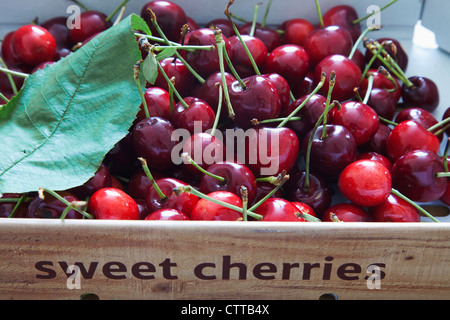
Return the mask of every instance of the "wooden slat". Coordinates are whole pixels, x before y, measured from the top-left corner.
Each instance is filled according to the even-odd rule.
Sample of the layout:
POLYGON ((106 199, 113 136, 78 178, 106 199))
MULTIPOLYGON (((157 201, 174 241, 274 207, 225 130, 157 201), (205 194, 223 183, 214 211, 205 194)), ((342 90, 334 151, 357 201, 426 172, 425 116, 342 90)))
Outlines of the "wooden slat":
POLYGON ((306 223, 157 221, 67 221, 23 219, 2 219, 0 226, 0 299, 79 299, 82 293, 95 293, 102 299, 318 299, 323 293, 334 293, 341 299, 450 299, 450 223, 306 223), (61 268, 79 262, 92 273, 87 279, 80 277, 80 289, 68 289, 66 275, 61 268), (384 264, 380 270, 386 275, 379 281, 379 288, 369 289, 365 277, 374 274, 366 272, 370 264, 384 264), (209 279, 200 279, 202 273, 193 271, 203 265, 203 274, 209 279), (140 279, 136 276, 154 276, 154 279, 140 279), (111 279, 114 275, 124 279, 111 279), (41 279, 48 275, 51 279, 41 279), (142 272, 136 271, 139 265, 142 272))

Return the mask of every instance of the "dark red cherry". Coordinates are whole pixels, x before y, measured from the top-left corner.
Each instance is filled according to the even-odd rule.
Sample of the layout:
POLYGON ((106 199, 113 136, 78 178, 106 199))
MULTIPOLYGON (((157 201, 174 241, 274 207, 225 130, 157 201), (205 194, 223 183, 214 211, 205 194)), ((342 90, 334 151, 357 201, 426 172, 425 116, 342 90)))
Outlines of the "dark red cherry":
MULTIPOLYGON (((174 86, 181 96, 184 97, 190 94, 195 82, 194 76, 192 74, 181 60, 170 57, 163 59, 159 62, 169 79, 174 78, 174 86)), ((154 86, 159 87, 169 92, 169 86, 163 75, 159 72, 156 80, 154 86)))
POLYGON ((115 188, 104 188, 97 191, 90 197, 87 211, 93 215, 97 219, 126 220, 140 220, 140 214, 138 206, 133 198, 123 191, 115 188))
POLYGON ((349 31, 352 37, 353 42, 356 42, 361 33, 361 27, 360 23, 354 23, 352 22, 358 19, 358 15, 354 7, 347 5, 337 5, 328 10, 323 16, 323 22, 325 27, 330 26, 339 26, 344 28, 349 31))
MULTIPOLYGON (((246 77, 250 76, 255 75, 255 71, 253 67, 252 63, 243 45, 238 36, 232 36, 227 40, 229 40, 231 51, 231 60, 233 65, 240 77, 246 77)), ((247 35, 241 35, 242 40, 246 45, 255 63, 259 69, 263 66, 267 58, 268 53, 267 48, 263 42, 258 38, 253 36, 247 35)))
POLYGON ((360 149, 364 151, 372 151, 376 152, 385 156, 387 156, 386 148, 386 144, 389 136, 392 130, 390 127, 382 123, 380 123, 380 124, 377 131, 372 137, 366 144, 360 146, 360 149))
POLYGON ((102 162, 99 167, 96 171, 93 177, 92 177, 82 185, 74 188, 70 189, 70 192, 77 196, 78 198, 83 199, 86 197, 91 195, 98 190, 104 188, 111 187, 112 183, 111 174, 108 168, 102 162))
POLYGON ((377 161, 364 159, 362 160, 358 160, 348 165, 341 173, 338 180, 338 188, 345 197, 353 203, 359 206, 369 207, 378 205, 384 202, 391 192, 392 184, 392 179, 389 170, 381 163, 377 161))
POLYGON ((413 86, 409 87, 403 82, 402 89, 402 97, 405 108, 415 107, 419 107, 428 111, 431 112, 435 111, 439 104, 439 91, 437 85, 430 78, 416 76, 407 78, 412 82, 413 86))
POLYGON ((438 153, 440 148, 440 143, 438 138, 414 120, 405 120, 396 125, 392 130, 386 142, 386 152, 388 157, 395 162, 396 160, 410 151, 415 150, 425 150, 438 153))
POLYGON ((335 54, 326 57, 319 63, 315 69, 314 79, 316 84, 318 84, 324 72, 326 76, 325 83, 319 91, 319 94, 326 96, 329 89, 329 80, 331 72, 335 70, 336 76, 336 81, 331 96, 333 100, 343 101, 351 98, 354 94, 354 88, 358 86, 361 80, 362 73, 358 66, 353 61, 342 55, 335 54))
POLYGON ((221 30, 223 35, 228 38, 234 36, 235 34, 233 27, 231 23, 228 19, 222 18, 218 18, 212 20, 208 22, 205 26, 213 30, 217 28, 221 30))
POLYGON ((281 113, 283 113, 283 109, 284 110, 289 106, 290 102, 290 90, 289 85, 285 78, 280 75, 276 73, 272 73, 268 74, 262 74, 267 78, 273 83, 276 88, 280 98, 281 108, 280 114, 281 113))
POLYGON ((75 44, 83 42, 92 36, 99 33, 104 31, 112 25, 111 21, 106 21, 107 16, 103 13, 95 10, 89 10, 81 13, 79 17, 80 24, 80 28, 70 28, 70 35, 71 41, 75 44))
POLYGON ((311 94, 315 87, 314 84, 314 72, 310 70, 300 83, 298 86, 292 88, 292 92, 294 96, 298 97, 302 97, 302 96, 311 94))
MULTIPOLYGON (((395 102, 397 103, 401 97, 402 89, 398 79, 393 76, 391 80, 385 75, 381 72, 376 69, 371 69, 367 72, 367 76, 373 76, 373 82, 372 87, 375 88, 384 89, 388 91, 393 97, 395 102)), ((361 96, 364 97, 366 93, 367 89, 368 81, 368 77, 365 77, 361 82, 358 90, 361 96)))
POLYGON ((161 209, 153 212, 146 216, 147 217, 143 220, 190 220, 189 217, 180 211, 179 210, 167 208, 168 209, 161 209))
MULTIPOLYGON (((255 36, 263 41, 267 48, 268 52, 272 51, 277 47, 281 45, 281 37, 277 30, 273 28, 266 26, 262 28, 260 23, 256 23, 254 35, 255 36)), ((252 27, 252 22, 248 22, 239 27, 239 32, 241 35, 246 34, 250 34, 252 27)))
POLYGON ((139 165, 137 157, 134 152, 131 142, 131 135, 129 132, 125 137, 118 141, 114 146, 105 156, 103 161, 108 168, 112 175, 116 175, 126 177, 128 177, 134 169, 136 165, 139 165))
MULTIPOLYGON (((442 116, 442 120, 444 120, 448 118, 449 116, 450 118, 450 107, 448 107, 444 112, 442 116)), ((449 137, 450 135, 450 128, 447 128, 445 131, 445 132, 449 137)))
POLYGON ((244 129, 250 128, 252 126, 251 121, 255 118, 261 121, 262 120, 277 118, 281 109, 281 102, 278 91, 272 81, 263 76, 256 75, 242 79, 246 87, 244 89, 239 82, 235 81, 228 86, 228 90, 231 104, 235 114, 234 122, 240 127, 244 129))
POLYGON ((369 208, 369 212, 375 222, 420 222, 420 216, 418 210, 412 205, 406 201, 399 197, 391 193, 384 203, 374 207, 369 208))
POLYGON ((141 11, 141 17, 146 21, 149 26, 151 30, 153 35, 160 36, 154 27, 151 21, 151 17, 148 11, 150 8, 155 15, 159 26, 164 34, 169 40, 177 42, 180 38, 180 33, 183 26, 187 21, 187 17, 185 12, 183 8, 177 4, 170 1, 157 0, 146 3, 142 8, 141 11))
POLYGON ((437 200, 444 194, 447 186, 447 178, 443 177, 437 177, 436 173, 444 172, 442 161, 436 153, 426 150, 412 150, 399 158, 395 161, 391 171, 393 187, 401 193, 413 201, 420 202, 429 202, 437 200))
POLYGON ((67 26, 67 17, 62 16, 58 16, 48 20, 41 24, 42 27, 46 29, 52 34, 55 39, 57 46, 57 53, 61 56, 61 51, 64 56, 65 49, 71 49, 74 45, 71 39, 70 34, 70 30, 67 26))
MULTIPOLYGON (((272 183, 263 181, 258 181, 257 184, 256 195, 253 201, 248 203, 250 208, 252 206, 269 194, 275 187, 272 183)), ((283 198, 283 192, 279 189, 273 193, 271 197, 279 198, 283 198)))
MULTIPOLYGON (((55 197, 49 194, 45 193, 43 200, 38 195, 28 204, 27 218, 51 218, 53 219, 60 218, 63 212, 67 207, 67 205, 55 197)), ((79 199, 71 193, 66 191, 62 191, 57 193, 68 202, 78 201, 79 199)), ((79 219, 84 218, 82 214, 72 209, 67 212, 66 219, 79 219)))
MULTIPOLYGON (((318 127, 312 139, 310 158, 310 168, 331 180, 337 178, 341 172, 346 166, 355 161, 357 153, 357 147, 355 139, 349 130, 340 125, 329 124, 331 125, 326 125, 326 137, 322 138, 323 127, 322 125, 318 127)), ((302 149, 304 157, 306 156, 307 148, 312 132, 311 130, 303 140, 302 149)))
POLYGON ((369 106, 361 102, 353 101, 346 101, 338 107, 336 106, 330 110, 331 123, 341 125, 349 130, 355 139, 356 144, 360 145, 368 142, 372 136, 376 133, 380 122, 377 113, 369 106))
POLYGON ((255 212, 263 216, 262 221, 278 221, 303 222, 304 219, 299 218, 299 209, 294 205, 290 202, 282 198, 270 198, 256 208, 255 212))
MULTIPOLYGON (((13 216, 11 216, 12 212, 16 206, 18 202, 14 201, 12 202, 1 202, 0 205, 0 218, 9 218, 10 216, 13 218, 24 218, 26 217, 28 208, 28 204, 23 201, 22 202, 16 210, 13 216)), ((17 200, 21 198, 23 194, 13 193, 2 193, 4 194, 0 195, 0 199, 17 199, 17 200)))
MULTIPOLYGON (((129 195, 135 199, 145 199, 149 189, 152 185, 151 181, 147 176, 142 167, 138 167, 135 171, 131 173, 127 186, 127 191, 129 195)), ((166 176, 162 173, 153 169, 151 173, 155 180, 161 179, 166 176)))
POLYGON ((145 198, 146 204, 149 211, 151 213, 158 210, 165 209, 175 209, 182 212, 189 217, 191 217, 191 213, 195 205, 199 199, 197 196, 190 193, 185 192, 177 196, 173 191, 174 188, 184 187, 188 185, 184 182, 173 178, 162 178, 155 181, 157 185, 165 196, 166 197, 162 199, 153 185, 149 187, 147 194, 145 198))
MULTIPOLYGON (((438 123, 438 121, 435 116, 431 113, 422 108, 418 107, 411 108, 407 108, 402 110, 397 114, 395 118, 395 122, 398 123, 408 120, 413 120, 420 124, 426 129, 430 128, 438 123)), ((443 138, 443 133, 437 136, 441 142, 443 138)), ((433 131, 435 132, 442 128, 441 127, 433 131)))
POLYGON ((204 132, 212 128, 215 120, 216 115, 213 109, 204 101, 198 98, 192 97, 187 97, 183 99, 188 106, 187 108, 179 101, 175 106, 173 112, 170 119, 174 126, 178 129, 180 128, 188 130, 190 134, 204 132))
POLYGON ((12 42, 13 36, 14 38, 15 31, 11 31, 6 34, 3 38, 3 39, 1 43, 1 54, 2 58, 5 63, 9 68, 19 65, 23 63, 21 60, 14 51, 12 42))
POLYGON ((366 160, 370 160, 377 161, 384 165, 389 171, 392 167, 392 162, 386 157, 374 151, 368 151, 366 152, 362 152, 358 154, 356 160, 361 160, 365 159, 366 160))
POLYGON ((158 170, 165 170, 173 166, 172 155, 172 150, 178 143, 173 136, 175 129, 170 121, 159 117, 151 117, 139 121, 132 130, 132 145, 136 155, 147 160, 149 167, 158 170))
POLYGON ((395 114, 397 110, 397 103, 393 95, 385 89, 377 88, 373 88, 370 93, 367 103, 377 114, 377 115, 389 120, 393 120, 395 114))
POLYGON ((345 222, 372 222, 373 220, 372 216, 365 210, 360 206, 350 203, 341 203, 330 206, 324 213, 321 221, 326 222, 336 221, 332 219, 337 218, 338 221, 345 222))
MULTIPOLYGON (((144 93, 144 98, 146 102, 148 111, 150 117, 160 117, 166 119, 170 119, 171 115, 170 104, 170 95, 166 90, 156 86, 147 88, 144 93)), ((140 111, 138 112, 136 122, 140 121, 146 118, 146 115, 143 104, 142 102, 140 106, 140 111)))
POLYGON ((362 71, 364 71, 366 64, 364 55, 361 50, 357 49, 356 49, 351 59, 360 69, 362 71))
POLYGON ((304 44, 304 48, 309 56, 311 68, 313 68, 326 57, 335 54, 346 56, 350 55, 353 45, 353 41, 351 35, 347 29, 335 25, 313 30, 306 38, 304 44))
POLYGON ((282 44, 293 44, 297 45, 302 46, 304 45, 305 39, 315 28, 313 24, 309 21, 305 19, 297 18, 293 18, 283 22, 279 29, 284 31, 282 39, 282 44))
POLYGON ((300 83, 307 74, 310 64, 310 59, 304 48, 297 45, 288 44, 286 45, 282 45, 272 50, 267 58, 263 69, 264 73, 277 73, 285 78, 291 87, 294 87, 300 83))
POLYGON ((56 41, 52 34, 45 28, 35 25, 25 25, 18 28, 15 32, 11 41, 13 49, 18 58, 24 63, 30 66, 36 66, 43 62, 55 60, 56 54, 56 41))
MULTIPOLYGON (((228 208, 220 204, 211 201, 206 199, 199 199, 198 201, 192 210, 191 216, 191 220, 203 220, 214 221, 218 220, 223 221, 236 221, 242 219, 243 216, 241 212, 228 208)), ((234 206, 242 208, 242 202, 240 197, 235 194, 231 192, 225 191, 217 191, 207 194, 207 196, 219 201, 225 202, 234 206)))
MULTIPOLYGON (((403 47, 399 41, 395 39, 386 37, 376 39, 377 43, 383 44, 383 47, 396 62, 404 72, 407 68, 409 59, 407 54, 403 47)), ((366 62, 369 62, 373 56, 372 52, 370 50, 366 50, 365 53, 366 62)), ((377 59, 373 62, 372 67, 374 69, 378 69, 383 63, 377 59)))
POLYGON ((216 191, 229 191, 241 197, 241 186, 245 186, 247 188, 248 196, 248 202, 252 203, 256 196, 256 192, 257 188, 255 176, 249 168, 242 164, 226 161, 213 164, 209 166, 207 171, 212 174, 216 175, 225 179, 223 182, 206 174, 203 174, 200 185, 200 191, 206 194, 216 191))

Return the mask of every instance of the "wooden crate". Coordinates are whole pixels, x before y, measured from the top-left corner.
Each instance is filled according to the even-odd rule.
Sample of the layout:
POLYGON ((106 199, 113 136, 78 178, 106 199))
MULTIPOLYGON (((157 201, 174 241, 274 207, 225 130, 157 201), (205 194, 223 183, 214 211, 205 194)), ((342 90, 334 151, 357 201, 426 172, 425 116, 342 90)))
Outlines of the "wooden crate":
POLYGON ((332 293, 340 299, 450 299, 450 272, 448 268, 450 260, 450 228, 448 223, 276 223, 269 222, 121 221, 74 221, 3 219, 0 231, 0 299, 80 299, 81 294, 94 293, 101 299, 209 299, 319 299, 323 294, 332 293), (70 265, 77 265, 79 269, 65 273, 70 265))

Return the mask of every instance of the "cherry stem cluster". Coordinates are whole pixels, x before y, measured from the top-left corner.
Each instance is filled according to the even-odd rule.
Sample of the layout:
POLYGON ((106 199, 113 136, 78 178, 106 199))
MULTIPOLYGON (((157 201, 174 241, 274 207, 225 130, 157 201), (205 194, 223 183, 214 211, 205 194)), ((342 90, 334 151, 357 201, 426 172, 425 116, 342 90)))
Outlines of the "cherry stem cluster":
POLYGON ((92 215, 81 209, 81 207, 85 207, 87 202, 83 201, 77 201, 69 202, 69 201, 65 199, 56 192, 55 191, 44 188, 39 188, 39 197, 44 200, 44 193, 47 193, 51 195, 57 199, 62 202, 67 206, 62 215, 61 214, 61 219, 64 220, 69 210, 74 210, 78 212, 87 218, 91 219, 95 218, 92 215))

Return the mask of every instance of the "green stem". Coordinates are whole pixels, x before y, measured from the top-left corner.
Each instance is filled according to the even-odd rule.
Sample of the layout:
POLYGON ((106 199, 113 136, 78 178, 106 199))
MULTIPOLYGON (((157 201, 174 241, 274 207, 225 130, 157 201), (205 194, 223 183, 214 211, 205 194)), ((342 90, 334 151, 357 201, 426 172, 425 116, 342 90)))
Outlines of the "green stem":
POLYGON ((320 28, 323 28, 324 26, 323 18, 322 15, 320 5, 318 0, 315 0, 316 8, 319 20, 319 24, 320 28))
POLYGON ((4 94, 0 92, 0 98, 6 102, 7 103, 10 101, 4 94))
POLYGON ((443 177, 447 178, 450 177, 450 172, 446 171, 448 172, 438 172, 434 175, 439 178, 445 178, 443 177))
POLYGON ((139 78, 140 70, 140 62, 139 62, 134 65, 134 79, 139 92, 139 94, 141 98, 146 118, 150 118, 150 116, 147 103, 145 97, 139 78))
POLYGON ((252 22, 251 29, 249 33, 250 36, 254 36, 255 30, 256 30, 257 16, 259 7, 259 3, 257 3, 254 7, 254 12, 252 22))
MULTIPOLYGON (((176 89, 174 85, 171 81, 163 68, 160 63, 157 63, 157 65, 158 69, 165 79, 169 86, 173 91, 177 97, 179 101, 183 106, 186 110, 189 107, 187 103, 185 102, 183 98, 179 93, 177 89, 176 89)), ((148 53, 151 54, 153 53, 148 53)))
POLYGON ((262 22, 261 23, 261 28, 264 28, 266 24, 267 20, 268 14, 269 13, 272 2, 272 0, 269 0, 267 5, 266 8, 263 18, 262 22))
POLYGON ((86 11, 90 11, 90 9, 85 5, 79 1, 77 0, 71 0, 72 2, 76 4, 82 8, 86 11))
POLYGON ((285 118, 287 117, 279 118, 268 119, 262 120, 260 121, 256 119, 252 119, 251 122, 252 124, 256 126, 262 124, 278 122, 282 122, 286 120, 289 121, 298 121, 302 120, 302 117, 298 116, 298 117, 285 118))
MULTIPOLYGON (((223 58, 224 56, 226 62, 230 69, 232 74, 239 83, 244 90, 246 89, 246 85, 245 84, 235 69, 228 54, 226 49, 224 45, 222 45, 221 44, 223 54, 223 58)), ((221 43, 223 44, 223 42, 221 43)))
POLYGON ((323 73, 320 81, 317 85, 316 87, 301 104, 290 113, 285 119, 285 120, 280 123, 277 127, 280 128, 284 126, 289 120, 303 108, 315 94, 321 89, 324 84, 326 77, 325 79, 325 74, 323 73))
POLYGON ((325 108, 323 115, 323 124, 322 137, 320 138, 325 139, 327 136, 326 129, 327 119, 327 115, 330 108, 331 98, 332 92, 335 85, 336 79, 336 74, 334 70, 332 70, 330 74, 329 87, 325 108))
POLYGON ((243 219, 244 221, 248 221, 248 213, 247 215, 248 207, 248 190, 245 186, 241 186, 240 189, 242 201, 243 207, 243 219))
POLYGON ((230 12, 231 17, 235 18, 235 19, 244 23, 246 23, 249 21, 235 14, 231 13, 230 12))
POLYGON ((28 78, 29 76, 29 74, 24 73, 16 71, 11 70, 7 68, 1 67, 0 66, 0 71, 10 75, 17 76, 23 78, 28 78))
POLYGON ((266 201, 268 198, 272 197, 273 194, 278 191, 289 178, 289 174, 288 176, 284 170, 278 177, 279 181, 277 185, 265 196, 250 208, 249 211, 253 211, 266 201))
POLYGON ((374 78, 373 74, 368 77, 368 84, 366 93, 364 98, 362 102, 362 103, 367 104, 368 101, 370 97, 373 86, 374 78))
POLYGON ((387 4, 379 9, 363 17, 356 19, 352 21, 352 24, 357 24, 369 18, 374 15, 379 13, 399 0, 393 0, 387 4))
POLYGON ((16 212, 21 204, 24 200, 25 198, 25 194, 22 194, 20 198, 18 200, 16 204, 8 217, 11 218, 13 218, 16 212))
MULTIPOLYGON (((14 96, 15 95, 18 93, 18 90, 15 82, 11 74, 7 73, 6 72, 7 77, 13 91, 14 96)), ((4 68, 8 69, 6 64, 0 54, 0 65, 4 68)))
POLYGON ((155 180, 154 179, 148 167, 146 159, 139 157, 138 159, 140 162, 144 172, 150 181, 152 185, 158 194, 161 200, 163 200, 167 198, 166 196, 159 187, 155 180))
POLYGON ((416 203, 405 196, 398 191, 393 188, 392 188, 391 192, 395 195, 404 200, 413 206, 418 210, 435 222, 441 222, 438 220, 427 211, 420 206, 416 204, 416 203))
POLYGON ((352 59, 354 55, 360 44, 366 36, 370 31, 374 30, 374 28, 366 28, 361 34, 358 38, 353 46, 351 51, 348 57, 348 59, 352 59))
POLYGON ((72 204, 57 193, 51 190, 44 188, 39 188, 40 192, 45 192, 51 195, 57 199, 62 202, 67 206, 83 215, 85 217, 90 218, 88 219, 93 219, 94 217, 90 214, 80 209, 76 206, 72 205, 72 204))
POLYGON ((449 123, 450 121, 450 117, 448 117, 432 126, 427 129, 427 131, 432 132, 437 129, 449 123))
POLYGON ((129 0, 124 0, 109 16, 104 20, 108 21, 111 20, 118 11, 121 10, 122 7, 126 6, 126 5, 129 0))
POLYGON ((214 136, 216 130, 218 126, 222 108, 223 98, 223 89, 221 84, 219 83, 217 83, 216 87, 217 87, 219 92, 217 109, 215 119, 212 127, 210 133, 211 136, 214 136))
POLYGON ((214 51, 215 49, 214 45, 181 45, 177 46, 169 45, 155 45, 153 49, 154 50, 158 51, 162 51, 165 49, 170 48, 174 48, 177 50, 199 50, 214 51))
POLYGON ((395 126, 399 124, 395 122, 385 118, 381 116, 378 116, 379 119, 383 122, 387 124, 395 126))
POLYGON ((189 153, 182 153, 180 157, 185 159, 198 170, 202 173, 211 177, 218 180, 219 181, 224 183, 225 181, 226 183, 226 178, 216 175, 210 172, 209 172, 196 163, 188 154, 189 153))
POLYGON ((444 151, 443 160, 443 165, 445 172, 449 172, 448 165, 448 155, 450 147, 450 136, 447 140, 446 146, 444 151))
MULTIPOLYGON (((364 79, 366 76, 366 75, 372 66, 373 62, 378 58, 381 52, 382 48, 378 48, 375 53, 372 51, 373 54, 371 58, 367 64, 362 74, 362 77, 360 78, 364 79)), ((370 43, 366 45, 366 48, 369 49, 369 47, 367 47, 372 45, 370 43)))
POLYGON ((224 58, 224 54, 225 48, 221 31, 219 30, 215 30, 215 37, 216 43, 219 59, 219 65, 221 74, 222 86, 224 93, 225 99, 227 103, 229 117, 234 120, 235 115, 234 111, 232 107, 230 99, 226 80, 225 75, 224 58))

